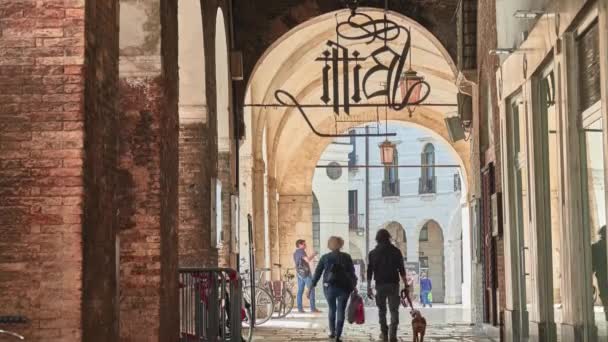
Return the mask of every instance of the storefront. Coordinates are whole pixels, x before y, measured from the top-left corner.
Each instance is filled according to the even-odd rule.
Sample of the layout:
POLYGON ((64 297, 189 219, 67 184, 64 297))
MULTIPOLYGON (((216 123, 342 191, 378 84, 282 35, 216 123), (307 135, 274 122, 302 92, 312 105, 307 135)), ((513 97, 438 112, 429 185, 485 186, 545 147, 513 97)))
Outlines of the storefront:
POLYGON ((507 341, 556 341, 608 341, 607 315, 605 311, 608 306, 608 285, 606 239, 606 160, 608 131, 603 122, 606 118, 608 49, 607 4, 589 1, 562 0, 551 2, 543 13, 539 15, 522 45, 503 60, 496 76, 500 106, 501 145, 504 200, 504 223, 506 290, 505 328, 507 341))

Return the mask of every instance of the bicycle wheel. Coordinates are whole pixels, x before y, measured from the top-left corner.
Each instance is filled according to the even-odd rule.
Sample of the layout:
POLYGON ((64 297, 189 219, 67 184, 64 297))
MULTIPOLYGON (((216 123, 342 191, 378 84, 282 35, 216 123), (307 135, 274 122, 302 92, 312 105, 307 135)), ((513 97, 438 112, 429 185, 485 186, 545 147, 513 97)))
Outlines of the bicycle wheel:
POLYGON ((283 318, 287 316, 293 310, 294 304, 294 297, 290 290, 285 288, 282 292, 281 300, 275 303, 275 318, 283 318))
MULTIPOLYGON (((255 325, 259 325, 263 324, 269 320, 272 316, 275 304, 274 300, 269 292, 265 289, 259 287, 255 287, 255 325)), ((243 297, 249 302, 251 302, 250 297, 251 291, 251 287, 245 287, 243 290, 243 297)))

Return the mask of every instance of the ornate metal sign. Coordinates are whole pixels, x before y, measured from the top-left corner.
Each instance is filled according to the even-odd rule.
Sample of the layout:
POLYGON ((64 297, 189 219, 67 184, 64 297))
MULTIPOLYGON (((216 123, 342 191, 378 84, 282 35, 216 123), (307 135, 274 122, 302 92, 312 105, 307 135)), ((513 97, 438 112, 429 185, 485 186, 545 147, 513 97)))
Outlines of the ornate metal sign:
MULTIPOLYGON (((374 19, 370 15, 353 10, 346 21, 338 22, 336 26, 336 40, 327 40, 327 47, 315 60, 321 64, 322 92, 321 100, 323 105, 314 107, 331 107, 336 118, 343 115, 350 116, 352 108, 376 106, 384 106, 396 111, 420 105, 429 97, 431 86, 411 68, 411 56, 412 42, 410 30, 387 18, 386 14, 380 19, 374 19), (370 45, 377 43, 379 46, 366 56, 356 49, 349 49, 350 44, 360 42, 370 45), (373 103, 369 100, 382 99, 385 104, 373 103), (392 48, 389 44, 403 46, 399 51, 392 48), (410 58, 410 68, 405 70, 408 57, 410 58), (363 69, 366 64, 372 64, 368 69, 363 69), (378 88, 379 83, 384 87, 378 88)), ((279 104, 297 108, 315 134, 328 137, 353 136, 350 134, 326 134, 318 132, 312 125, 304 109, 311 106, 301 105, 294 95, 283 89, 275 91, 275 97, 279 104)), ((377 136, 394 136, 394 133, 378 133, 376 134, 363 134, 377 136)))

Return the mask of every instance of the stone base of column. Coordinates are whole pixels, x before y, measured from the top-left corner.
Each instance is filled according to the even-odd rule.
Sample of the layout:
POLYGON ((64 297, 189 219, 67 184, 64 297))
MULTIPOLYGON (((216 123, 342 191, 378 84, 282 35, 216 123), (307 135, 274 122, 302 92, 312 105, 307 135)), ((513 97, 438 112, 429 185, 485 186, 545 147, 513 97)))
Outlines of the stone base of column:
POLYGON ((527 336, 526 332, 527 330, 525 326, 524 327, 520 326, 520 318, 524 318, 522 320, 524 325, 528 325, 528 311, 511 310, 505 309, 504 314, 504 334, 505 342, 519 342, 523 341, 527 336))
POLYGON ((537 322, 531 321, 529 324, 529 342, 552 341, 556 341, 556 324, 553 322, 537 322))
MULTIPOLYGON (((561 323, 560 326, 562 338, 561 336, 562 341, 585 341, 585 324, 575 324, 561 323)), ((591 325, 587 327, 590 333, 591 337, 588 341, 597 341, 597 328, 591 325)))

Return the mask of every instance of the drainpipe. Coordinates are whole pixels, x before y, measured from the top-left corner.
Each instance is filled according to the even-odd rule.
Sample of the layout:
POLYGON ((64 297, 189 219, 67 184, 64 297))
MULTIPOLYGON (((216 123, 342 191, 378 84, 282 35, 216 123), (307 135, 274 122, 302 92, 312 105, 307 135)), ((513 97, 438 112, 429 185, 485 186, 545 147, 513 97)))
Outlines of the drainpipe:
MULTIPOLYGON (((368 265, 369 243, 369 193, 370 189, 369 178, 369 170, 371 169, 366 167, 365 172, 365 254, 364 259, 366 263, 366 270, 368 265)), ((365 165, 369 165, 369 135, 368 137, 369 130, 369 126, 365 126, 365 134, 366 132, 365 141, 365 165)))

